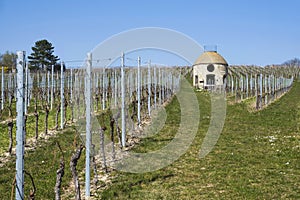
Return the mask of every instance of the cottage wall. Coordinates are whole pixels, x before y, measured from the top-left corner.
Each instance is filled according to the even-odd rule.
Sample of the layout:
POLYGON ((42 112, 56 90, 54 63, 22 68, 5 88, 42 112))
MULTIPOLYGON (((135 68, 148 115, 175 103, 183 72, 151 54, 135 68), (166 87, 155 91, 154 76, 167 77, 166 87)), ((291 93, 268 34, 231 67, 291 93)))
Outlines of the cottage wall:
POLYGON ((211 72, 209 72, 207 68, 209 64, 199 64, 193 66, 193 84, 195 87, 202 88, 213 85, 217 86, 221 86, 224 84, 223 80, 227 73, 227 68, 225 65, 221 64, 213 64, 214 68, 215 69, 211 72), (212 82, 213 78, 214 76, 214 82, 212 82))

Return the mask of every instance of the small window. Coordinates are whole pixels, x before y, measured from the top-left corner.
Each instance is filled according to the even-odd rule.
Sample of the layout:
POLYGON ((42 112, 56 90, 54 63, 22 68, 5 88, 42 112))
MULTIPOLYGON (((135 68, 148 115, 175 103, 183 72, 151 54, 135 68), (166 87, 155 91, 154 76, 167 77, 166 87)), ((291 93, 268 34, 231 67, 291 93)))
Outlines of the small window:
POLYGON ((195 84, 198 84, 198 75, 195 75, 195 84))
POLYGON ((213 64, 209 64, 207 67, 207 69, 209 72, 213 72, 215 68, 213 64))

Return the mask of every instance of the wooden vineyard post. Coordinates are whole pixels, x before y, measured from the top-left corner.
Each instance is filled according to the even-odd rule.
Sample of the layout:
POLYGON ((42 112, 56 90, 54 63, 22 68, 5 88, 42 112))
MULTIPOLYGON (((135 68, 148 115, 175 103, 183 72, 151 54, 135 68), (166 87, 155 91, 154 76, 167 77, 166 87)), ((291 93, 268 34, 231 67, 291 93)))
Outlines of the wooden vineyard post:
POLYGON ((269 104, 268 103, 268 84, 267 79, 268 81, 267 76, 266 74, 264 77, 265 88, 265 92, 264 90, 265 94, 265 105, 269 104))
POLYGON ((249 98, 249 81, 248 72, 246 75, 246 98, 249 98))
POLYGON ((2 70, 1 81, 1 110, 5 109, 4 108, 4 100, 5 102, 4 97, 4 68, 2 65, 2 69, 1 72, 2 70))
POLYGON ((149 59, 148 66, 148 115, 150 119, 151 116, 151 62, 149 59))
POLYGON ((24 90, 25 94, 25 99, 24 97, 25 103, 25 109, 24 111, 26 116, 27 112, 28 98, 28 65, 25 61, 24 66, 25 64, 25 92, 24 90))
POLYGON ((54 98, 53 100, 54 96, 53 94, 54 92, 54 65, 51 65, 51 88, 50 93, 51 91, 50 97, 51 95, 50 102, 51 100, 50 106, 51 106, 50 108, 52 111, 53 107, 53 102, 54 98))
POLYGON ((16 200, 23 200, 24 198, 24 148, 25 134, 24 130, 25 122, 24 118, 25 116, 24 111, 25 107, 24 100, 24 76, 25 56, 25 52, 23 51, 17 51, 17 103, 16 108, 17 116, 16 123, 17 127, 16 138, 16 188, 16 200))
POLYGON ((258 111, 259 107, 259 101, 258 86, 258 76, 256 73, 255 78, 255 87, 256 101, 256 108, 258 111))
POLYGON ((103 67, 102 82, 102 110, 105 110, 105 99, 106 101, 105 96, 105 90, 106 92, 105 83, 105 78, 106 80, 105 71, 105 67, 103 67))
POLYGON ((233 96, 234 93, 234 85, 233 72, 230 77, 231 77, 231 92, 233 96))
POLYGON ((156 92, 157 88, 157 81, 156 70, 156 66, 154 66, 153 71, 153 77, 154 85, 153 83, 154 91, 154 109, 156 109, 157 105, 157 93, 156 95, 157 91, 156 92))
POLYGON ((163 69, 162 68, 161 76, 162 80, 161 81, 161 91, 162 105, 164 103, 165 99, 165 74, 163 69))
POLYGON ((73 98, 73 71, 71 68, 70 83, 70 97, 71 111, 71 121, 73 124, 74 116, 74 106, 73 101, 74 103, 73 98))
POLYGON ((130 70, 128 71, 127 80, 127 88, 129 95, 129 99, 131 102, 132 94, 132 87, 131 83, 133 82, 132 74, 132 70, 130 70))
POLYGON ((92 141, 91 134, 91 86, 91 77, 92 59, 92 55, 93 54, 89 53, 87 55, 87 64, 85 80, 85 94, 86 114, 86 150, 85 177, 85 195, 87 198, 90 197, 90 159, 91 153, 90 155, 91 149, 91 139, 92 141))
POLYGON ((238 78, 236 74, 235 81, 235 102, 237 102, 238 88, 238 80, 237 82, 238 78))
POLYGON ((274 80, 274 99, 278 98, 277 97, 278 81, 277 83, 277 76, 275 73, 274 80))
POLYGON ((244 88, 244 79, 242 74, 239 76, 241 77, 240 80, 241 85, 240 89, 241 97, 241 102, 243 100, 244 88))
POLYGON ((261 109, 263 105, 262 104, 263 87, 263 79, 262 74, 260 74, 260 78, 259 87, 260 91, 258 92, 260 92, 259 99, 259 108, 261 109))
POLYGON ((138 125, 139 127, 141 124, 141 112, 140 114, 141 108, 141 98, 140 100, 141 94, 141 82, 140 78, 141 80, 140 75, 141 77, 140 68, 141 60, 139 56, 138 58, 138 62, 137 77, 137 102, 138 106, 136 107, 138 107, 137 111, 138 125))
POLYGON ((251 72, 250 77, 250 96, 253 96, 253 77, 251 72))
POLYGON ((64 63, 62 61, 61 64, 61 78, 60 76, 61 80, 61 126, 60 126, 62 130, 64 127, 64 100, 65 102, 64 95, 64 74, 63 67, 64 63))
POLYGON ((257 76, 259 75, 255 74, 254 77, 254 88, 256 98, 258 95, 258 77, 257 76))
MULTIPOLYGON (((79 100, 78 96, 79 92, 78 93, 79 88, 78 90, 79 87, 78 74, 79 73, 75 73, 74 80, 74 88, 75 86, 74 91, 74 95, 75 93, 74 98, 74 105, 78 105, 78 98, 79 100)), ((76 116, 75 116, 77 120, 79 117, 79 109, 76 109, 76 116)))
POLYGON ((47 103, 49 106, 50 102, 50 92, 51 94, 50 89, 50 73, 51 72, 47 71, 47 103))
POLYGON ((271 80, 272 76, 273 75, 269 74, 268 82, 269 86, 268 85, 269 89, 269 94, 268 92, 269 96, 268 101, 271 102, 272 100, 272 86, 271 82, 272 78, 271 80))
POLYGON ((118 88, 117 73, 115 69, 114 72, 114 106, 117 107, 117 102, 118 88))
POLYGON ((158 71, 158 79, 159 93, 159 104, 161 107, 162 103, 162 89, 161 85, 162 87, 161 80, 161 69, 159 66, 158 71))
POLYGON ((123 149, 126 145, 126 126, 125 119, 126 121, 125 110, 125 79, 124 68, 125 66, 124 53, 122 53, 121 58, 121 111, 122 129, 122 140, 121 142, 123 149))

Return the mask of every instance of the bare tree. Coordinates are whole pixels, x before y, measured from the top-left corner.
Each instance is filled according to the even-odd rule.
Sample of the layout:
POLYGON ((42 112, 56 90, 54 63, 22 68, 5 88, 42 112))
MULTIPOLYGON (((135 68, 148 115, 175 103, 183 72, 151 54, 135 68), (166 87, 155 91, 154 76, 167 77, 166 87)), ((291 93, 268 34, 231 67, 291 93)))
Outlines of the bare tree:
POLYGON ((55 190, 55 200, 60 200, 61 198, 60 199, 60 194, 62 179, 64 175, 65 164, 64 161, 64 156, 63 152, 59 143, 57 141, 57 145, 62 155, 60 161, 60 166, 58 170, 56 172, 57 176, 56 174, 56 182, 54 192, 55 190))
POLYGON ((119 126, 118 121, 120 117, 121 113, 119 109, 118 112, 114 117, 114 119, 116 127, 117 134, 119 142, 120 148, 122 148, 122 147, 121 140, 122 142, 121 135, 121 128, 119 126))
POLYGON ((80 200, 81 198, 80 191, 80 187, 78 175, 76 167, 77 165, 77 163, 81 155, 81 153, 83 149, 83 145, 80 145, 76 150, 72 156, 71 159, 70 163, 70 167, 73 179, 73 180, 75 187, 75 198, 76 200, 80 200))
POLYGON ((36 96, 35 105, 34 115, 35 117, 35 139, 37 143, 38 137, 38 129, 39 131, 38 127, 39 121, 38 123, 39 118, 39 114, 37 110, 37 98, 36 96))
POLYGON ((58 130, 58 120, 59 114, 61 110, 60 109, 61 105, 60 107, 60 102, 57 106, 56 111, 55 124, 55 129, 58 130))
POLYGON ((31 174, 26 171, 24 171, 26 175, 28 175, 30 178, 33 188, 34 189, 30 190, 30 192, 28 198, 30 200, 34 200, 35 199, 36 187, 34 181, 34 180, 31 174))
POLYGON ((7 124, 8 126, 9 143, 8 151, 10 155, 12 154, 13 140, 13 125, 14 125, 13 123, 12 106, 13 92, 11 91, 8 92, 9 98, 9 102, 7 107, 9 112, 9 120, 7 124))
POLYGON ((110 133, 112 145, 112 159, 114 162, 115 158, 115 149, 114 134, 114 128, 115 120, 111 114, 110 117, 110 125, 111 131, 110 133))
POLYGON ((92 161, 91 159, 94 173, 93 184, 94 182, 94 188, 97 189, 97 185, 99 180, 98 179, 98 175, 96 162, 95 153, 95 146, 96 145, 92 144, 92 161))
POLYGON ((35 141, 37 142, 39 134, 39 129, 38 124, 39 126, 39 115, 38 108, 39 96, 40 92, 41 92, 37 86, 38 85, 34 85, 34 87, 32 91, 33 91, 33 96, 35 97, 34 100, 34 109, 35 125, 35 141))
POLYGON ((46 97, 46 88, 45 89, 44 87, 40 93, 40 97, 42 98, 40 98, 42 102, 42 106, 44 111, 45 111, 45 132, 46 136, 48 133, 48 123, 49 113, 50 111, 49 104, 46 97))
POLYGON ((13 141, 13 136, 12 132, 13 128, 13 122, 11 119, 8 123, 8 128, 9 140, 9 144, 8 151, 11 156, 12 151, 13 141))
POLYGON ((106 159, 105 149, 104 145, 105 147, 104 138, 104 133, 106 129, 106 127, 104 126, 102 127, 101 127, 99 131, 100 133, 100 146, 102 155, 103 163, 103 167, 105 171, 106 174, 108 172, 107 168, 106 159))

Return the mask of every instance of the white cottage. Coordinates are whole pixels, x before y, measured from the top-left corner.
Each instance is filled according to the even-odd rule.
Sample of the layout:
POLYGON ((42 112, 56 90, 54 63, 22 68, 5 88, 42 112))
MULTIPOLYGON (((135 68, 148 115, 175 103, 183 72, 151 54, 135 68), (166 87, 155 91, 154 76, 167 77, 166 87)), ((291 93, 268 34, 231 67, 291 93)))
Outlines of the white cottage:
POLYGON ((203 88, 201 89, 209 88, 213 86, 223 86, 228 72, 228 64, 222 56, 215 51, 205 51, 204 53, 200 55, 196 61, 193 66, 193 85, 198 88, 203 88))

